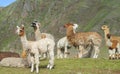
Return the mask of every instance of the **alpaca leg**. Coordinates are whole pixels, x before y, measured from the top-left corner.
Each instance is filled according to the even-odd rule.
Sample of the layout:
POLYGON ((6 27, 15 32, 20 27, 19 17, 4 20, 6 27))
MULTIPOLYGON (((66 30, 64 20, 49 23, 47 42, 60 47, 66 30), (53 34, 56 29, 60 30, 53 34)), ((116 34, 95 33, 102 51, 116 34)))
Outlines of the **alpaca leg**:
POLYGON ((116 49, 113 49, 112 52, 112 59, 115 59, 115 53, 116 49))
POLYGON ((117 47, 118 49, 117 48, 118 53, 118 57, 117 55, 118 59, 120 59, 120 45, 118 43, 117 47))
POLYGON ((49 54, 50 58, 49 56, 49 63, 47 67, 47 68, 52 69, 54 65, 54 51, 50 51, 49 54))
POLYGON ((99 47, 98 46, 94 46, 95 54, 94 52, 93 58, 98 58, 99 51, 99 47))
POLYGON ((118 59, 120 59, 120 48, 118 48, 118 59))
POLYGON ((31 61, 31 57, 29 53, 27 57, 28 67, 30 67, 32 62, 31 61))
POLYGON ((43 58, 46 58, 47 57, 47 53, 44 53, 43 56, 43 58))
POLYGON ((36 73, 40 72, 39 71, 39 54, 35 54, 35 59, 36 69, 36 73))
POLYGON ((84 46, 80 45, 78 49, 79 49, 78 58, 82 58, 84 46))
POLYGON ((62 59, 64 55, 63 51, 62 53, 61 51, 60 58, 62 59))
POLYGON ((31 64, 32 62, 31 67, 31 72, 35 71, 34 70, 34 65, 35 61, 34 63, 34 58, 35 57, 31 56, 31 64))
POLYGON ((109 59, 112 59, 112 51, 113 50, 109 49, 109 59))
POLYGON ((61 50, 59 47, 57 50, 57 59, 61 58, 61 53, 62 55, 61 50))
POLYGON ((64 54, 64 58, 67 58, 68 54, 67 55, 68 50, 67 52, 67 46, 65 46, 64 54))

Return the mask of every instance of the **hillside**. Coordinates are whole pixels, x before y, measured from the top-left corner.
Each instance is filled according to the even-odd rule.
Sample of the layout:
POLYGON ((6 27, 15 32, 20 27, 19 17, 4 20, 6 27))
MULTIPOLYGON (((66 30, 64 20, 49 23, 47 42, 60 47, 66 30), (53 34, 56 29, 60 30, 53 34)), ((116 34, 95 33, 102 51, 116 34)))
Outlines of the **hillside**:
POLYGON ((79 24, 79 28, 78 31, 94 31, 99 32, 103 37, 103 32, 100 28, 103 24, 107 24, 111 29, 110 29, 112 34, 119 35, 120 35, 120 28, 119 30, 120 22, 120 14, 119 16, 120 10, 120 0, 34 0, 17 0, 16 2, 9 6, 4 8, 0 13, 0 36, 0 50, 4 51, 8 50, 9 51, 17 51, 17 52, 21 51, 21 45, 19 37, 15 34, 15 31, 16 25, 21 25, 22 23, 25 25, 26 29, 27 36, 29 40, 34 40, 33 31, 33 30, 30 26, 31 22, 35 20, 37 20, 42 24, 41 29, 42 32, 47 32, 53 34, 55 37, 56 41, 60 38, 64 36, 65 36, 65 30, 63 27, 64 24, 70 22, 76 23, 79 24))

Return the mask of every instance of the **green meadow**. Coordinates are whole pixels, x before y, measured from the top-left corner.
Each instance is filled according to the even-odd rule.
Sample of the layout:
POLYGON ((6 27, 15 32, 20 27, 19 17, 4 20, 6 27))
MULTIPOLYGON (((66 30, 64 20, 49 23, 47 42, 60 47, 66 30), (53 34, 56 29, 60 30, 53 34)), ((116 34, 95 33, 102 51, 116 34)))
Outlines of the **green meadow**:
MULTIPOLYGON (((76 59, 77 58, 71 59, 72 58, 68 59, 57 59, 55 60, 55 64, 54 69, 50 70, 46 68, 48 61, 49 60, 42 60, 40 63, 40 69, 39 67, 40 71, 39 74, 120 74, 120 60, 116 60, 102 59, 104 58, 98 59, 92 59, 88 58, 76 59)), ((35 70, 33 73, 30 72, 30 68, 18 68, 4 67, 0 67, 0 74, 3 73, 1 74, 36 74, 35 70)))

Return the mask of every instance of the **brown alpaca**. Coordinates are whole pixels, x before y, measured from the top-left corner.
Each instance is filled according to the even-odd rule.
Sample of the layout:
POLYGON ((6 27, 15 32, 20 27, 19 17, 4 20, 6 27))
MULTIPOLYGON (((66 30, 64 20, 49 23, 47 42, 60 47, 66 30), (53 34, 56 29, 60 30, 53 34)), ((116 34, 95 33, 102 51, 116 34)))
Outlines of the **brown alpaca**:
POLYGON ((83 51, 86 47, 87 45, 88 47, 89 43, 90 45, 92 40, 92 45, 94 50, 95 50, 95 52, 93 56, 93 58, 97 58, 99 53, 99 48, 101 44, 102 40, 101 36, 96 32, 84 32, 74 33, 73 28, 73 24, 71 23, 67 23, 69 24, 65 24, 64 27, 68 30, 66 32, 67 38, 70 44, 76 47, 78 47, 79 53, 78 52, 78 56, 80 59, 83 55, 83 51))

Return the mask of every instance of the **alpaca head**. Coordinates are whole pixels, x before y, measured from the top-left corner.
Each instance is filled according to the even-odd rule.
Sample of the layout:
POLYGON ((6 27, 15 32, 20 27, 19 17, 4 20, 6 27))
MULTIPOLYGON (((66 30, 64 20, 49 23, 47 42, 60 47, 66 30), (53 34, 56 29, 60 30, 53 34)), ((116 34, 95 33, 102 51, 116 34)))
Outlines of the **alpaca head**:
POLYGON ((16 32, 19 36, 23 36, 24 34, 24 25, 20 26, 22 27, 16 26, 17 28, 16 32))
POLYGON ((109 29, 107 25, 104 25, 100 28, 103 30, 108 30, 109 29))
POLYGON ((71 26, 71 27, 74 26, 72 23, 68 23, 63 26, 66 28, 67 28, 71 26))
POLYGON ((39 29, 40 25, 41 24, 36 21, 35 21, 31 23, 31 27, 35 28, 33 29, 35 30, 39 29))
POLYGON ((76 32, 74 31, 78 28, 78 24, 76 24, 68 23, 63 26, 67 29, 68 29, 68 28, 72 30, 73 30, 74 34, 76 32))

